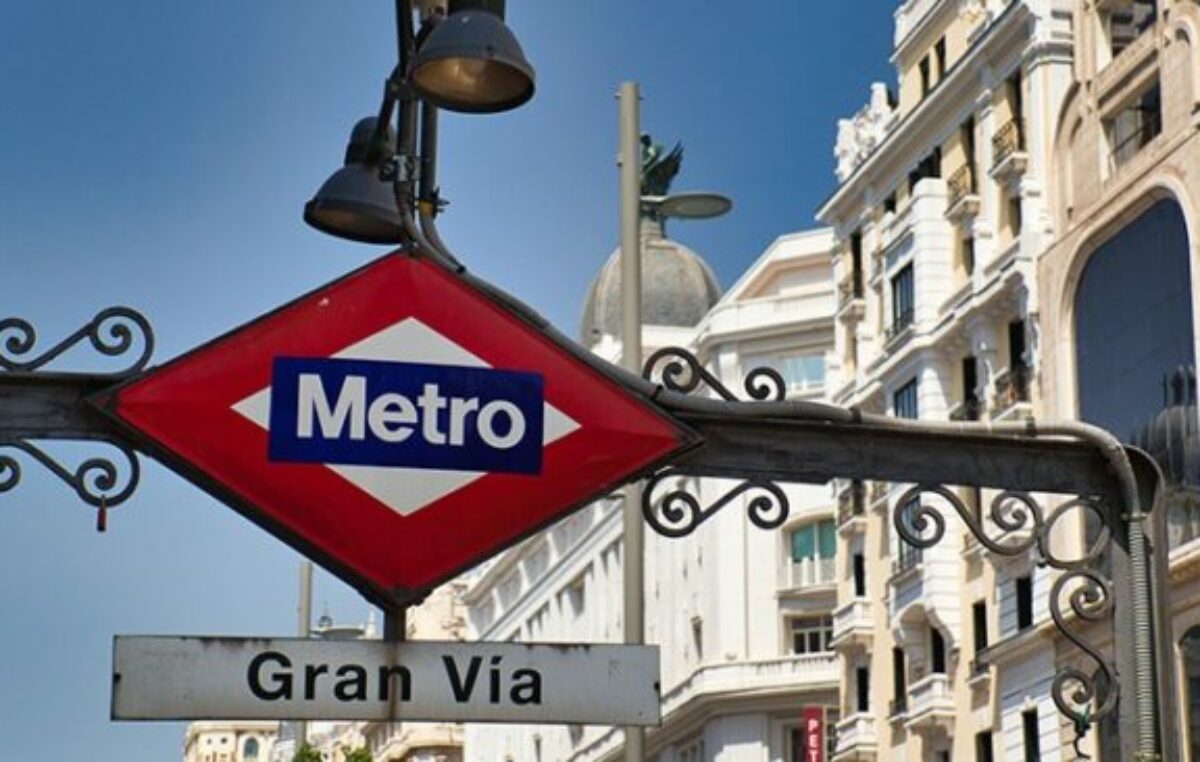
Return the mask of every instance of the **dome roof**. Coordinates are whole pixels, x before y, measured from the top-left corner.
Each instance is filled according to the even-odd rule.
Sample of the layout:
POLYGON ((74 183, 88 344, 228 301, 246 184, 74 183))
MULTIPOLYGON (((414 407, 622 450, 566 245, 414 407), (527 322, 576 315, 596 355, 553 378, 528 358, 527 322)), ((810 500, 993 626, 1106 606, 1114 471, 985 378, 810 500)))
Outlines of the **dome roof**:
POLYGON ((1167 384, 1168 405, 1150 421, 1140 428, 1133 437, 1134 443, 1156 459, 1170 484, 1200 485, 1200 433, 1197 429, 1197 419, 1195 381, 1195 370, 1189 366, 1175 370, 1167 384))
MULTIPOLYGON (((690 327, 696 325, 720 298, 721 289, 710 267, 697 253, 679 243, 666 238, 660 222, 643 217, 641 224, 642 262, 642 325, 678 327, 690 327)), ((586 346, 593 346, 604 334, 619 337, 621 333, 621 282, 620 251, 619 247, 609 258, 591 285, 584 308, 581 324, 581 339, 586 346)))

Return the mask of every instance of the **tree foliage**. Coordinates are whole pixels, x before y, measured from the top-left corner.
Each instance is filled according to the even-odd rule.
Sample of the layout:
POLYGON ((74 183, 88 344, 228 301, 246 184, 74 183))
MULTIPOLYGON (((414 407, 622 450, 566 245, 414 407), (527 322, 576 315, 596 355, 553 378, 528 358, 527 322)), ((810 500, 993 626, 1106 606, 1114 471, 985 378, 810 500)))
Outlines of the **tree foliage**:
POLYGON ((343 747, 344 758, 345 762, 373 762, 373 757, 366 746, 354 748, 343 747))
POLYGON ((323 758, 319 750, 305 742, 297 750, 292 758, 292 762, 323 762, 323 758))

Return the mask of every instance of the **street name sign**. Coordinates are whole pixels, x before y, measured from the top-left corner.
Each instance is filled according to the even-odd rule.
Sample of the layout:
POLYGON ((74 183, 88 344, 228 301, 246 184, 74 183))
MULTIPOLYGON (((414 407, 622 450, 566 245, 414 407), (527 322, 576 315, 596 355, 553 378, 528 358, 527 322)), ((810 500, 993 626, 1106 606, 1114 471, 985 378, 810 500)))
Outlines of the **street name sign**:
POLYGON ((435 642, 331 641, 296 639, 117 636, 114 640, 112 718, 118 720, 252 719, 554 723, 656 725, 660 722, 659 653, 657 646, 435 642))
POLYGON ((400 251, 384 257, 288 305, 93 399, 140 447, 384 605, 402 605, 422 597, 426 591, 694 444, 696 437, 645 400, 593 367, 509 306, 438 263, 400 251))

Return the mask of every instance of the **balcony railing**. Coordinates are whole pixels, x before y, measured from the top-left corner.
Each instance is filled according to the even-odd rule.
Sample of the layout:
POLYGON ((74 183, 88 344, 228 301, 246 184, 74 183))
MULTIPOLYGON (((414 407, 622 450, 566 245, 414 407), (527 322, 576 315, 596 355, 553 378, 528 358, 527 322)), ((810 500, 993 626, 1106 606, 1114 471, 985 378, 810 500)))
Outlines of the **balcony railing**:
POLYGON ((708 694, 731 693, 739 691, 767 691, 794 688, 802 685, 807 688, 836 687, 838 679, 838 655, 831 651, 814 654, 790 655, 753 661, 708 664, 698 667, 687 677, 665 692, 662 697, 662 715, 667 716, 691 699, 708 694))
POLYGON ((836 569, 835 558, 806 558, 799 561, 793 561, 791 565, 790 583, 792 588, 801 588, 815 586, 830 585, 835 582, 836 569))
POLYGON ((911 726, 926 724, 936 724, 953 720, 955 708, 948 676, 942 673, 932 673, 913 683, 908 690, 908 721, 911 726))
POLYGON ((957 405, 950 411, 949 418, 953 421, 976 421, 980 419, 983 407, 981 402, 977 398, 969 397, 957 405))
POLYGON ((948 207, 952 208, 959 201, 965 197, 976 193, 976 183, 974 173, 970 164, 965 164, 951 175, 947 181, 948 193, 948 207))
POLYGON ((869 642, 873 634, 873 624, 871 614, 871 601, 866 598, 855 598, 833 612, 832 641, 837 646, 850 642, 869 642))
POLYGON ((997 416, 1016 404, 1030 401, 1030 384, 1032 373, 1028 367, 1021 365, 1017 365, 999 374, 995 383, 995 394, 992 406, 997 416))
POLYGON ((910 309, 896 314, 893 321, 885 330, 885 342, 890 343, 906 333, 912 327, 914 320, 914 312, 910 309))
POLYGON ((838 301, 839 307, 842 307, 854 300, 862 299, 864 295, 863 279, 860 272, 852 272, 840 281, 838 287, 839 300, 838 301))
POLYGON ((1136 155, 1157 136, 1161 133, 1161 114, 1156 110, 1149 110, 1142 113, 1142 120, 1138 128, 1114 145, 1111 155, 1111 168, 1114 170, 1122 166, 1136 155))
POLYGON ((890 483, 881 481, 872 481, 868 493, 868 502, 873 505, 881 500, 888 494, 890 483))
POLYGON ((836 754, 847 754, 853 752, 860 752, 869 753, 875 750, 878 742, 875 726, 875 719, 870 713, 858 712, 838 722, 836 726, 836 754))
POLYGON ((899 574, 915 567, 921 563, 923 559, 922 550, 900 540, 898 556, 893 560, 893 574, 899 574))
POLYGON ((1024 132, 1022 122, 1018 119, 1011 119, 999 128, 993 138, 993 166, 998 166, 1011 156, 1024 150, 1024 132))
POLYGON ((838 495, 838 509, 837 514, 839 527, 855 517, 860 517, 865 514, 866 496, 866 487, 861 481, 854 481, 838 495))

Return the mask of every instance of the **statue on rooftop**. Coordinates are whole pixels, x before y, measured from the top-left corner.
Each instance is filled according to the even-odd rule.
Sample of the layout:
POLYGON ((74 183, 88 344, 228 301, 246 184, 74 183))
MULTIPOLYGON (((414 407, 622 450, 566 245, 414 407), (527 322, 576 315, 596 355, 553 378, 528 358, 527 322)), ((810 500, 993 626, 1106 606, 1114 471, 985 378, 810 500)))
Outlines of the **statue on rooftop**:
POLYGON ((659 143, 655 143, 648 133, 642 133, 641 138, 641 195, 646 196, 666 196, 671 183, 681 167, 683 153, 682 143, 677 142, 669 154, 663 155, 664 147, 659 143))

